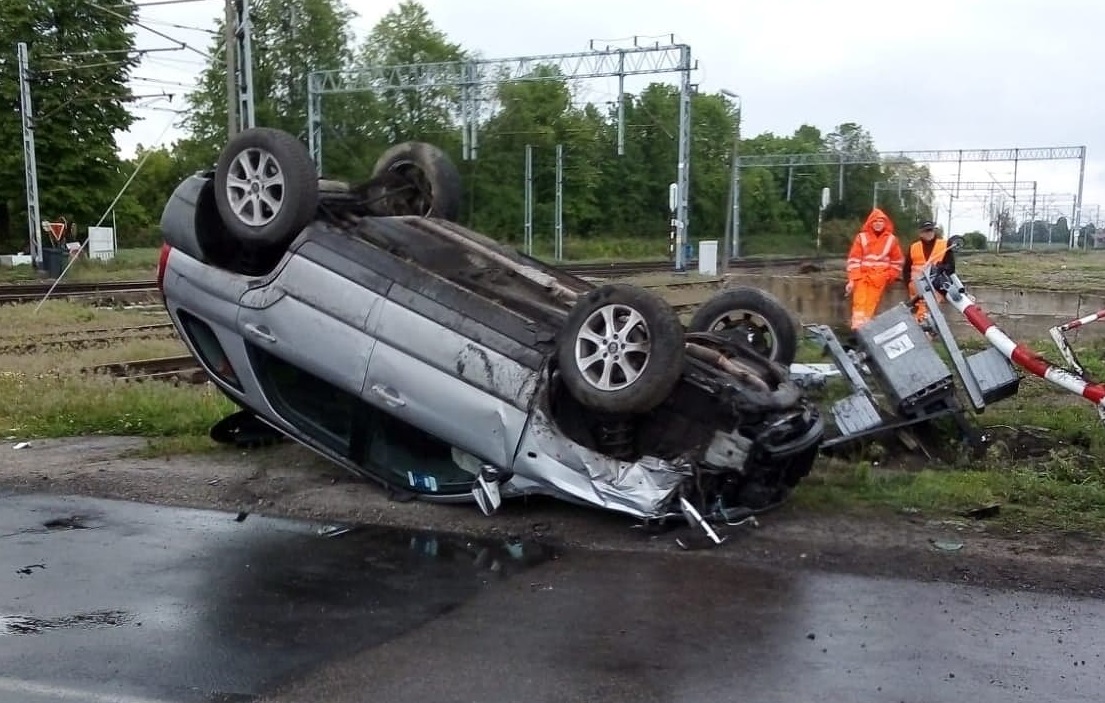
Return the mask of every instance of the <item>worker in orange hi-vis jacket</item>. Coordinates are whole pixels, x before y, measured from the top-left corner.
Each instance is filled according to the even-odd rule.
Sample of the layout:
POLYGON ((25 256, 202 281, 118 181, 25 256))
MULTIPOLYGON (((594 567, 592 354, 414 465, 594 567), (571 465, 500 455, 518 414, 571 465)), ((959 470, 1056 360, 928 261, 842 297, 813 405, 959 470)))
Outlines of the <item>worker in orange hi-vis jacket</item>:
POLYGON ((854 331, 871 320, 878 307, 885 289, 901 275, 904 257, 891 220, 882 210, 876 207, 870 213, 862 229, 855 236, 848 257, 846 295, 852 296, 851 328, 854 331))

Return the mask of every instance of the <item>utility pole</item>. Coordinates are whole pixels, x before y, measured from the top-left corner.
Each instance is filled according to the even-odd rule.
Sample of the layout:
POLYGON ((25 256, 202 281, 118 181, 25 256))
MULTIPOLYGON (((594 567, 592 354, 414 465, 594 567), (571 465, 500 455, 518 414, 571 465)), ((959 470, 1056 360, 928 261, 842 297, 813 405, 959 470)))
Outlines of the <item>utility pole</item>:
POLYGON ((742 115, 742 101, 740 95, 723 88, 720 93, 737 101, 737 109, 734 122, 733 146, 731 159, 730 210, 727 214, 726 238, 728 246, 723 243, 721 272, 723 276, 728 272, 728 259, 739 257, 740 217, 740 157, 739 153, 740 131, 740 122, 742 115))
POLYGON ((526 144, 525 149, 525 171, 524 202, 525 200, 524 242, 526 254, 532 256, 533 254, 533 162, 532 158, 533 148, 532 144, 526 144))
POLYGON ((44 268, 44 259, 42 254, 41 221, 39 207, 37 170, 32 105, 30 89, 30 73, 27 43, 21 42, 17 46, 18 66, 22 122, 22 132, 24 152, 29 249, 34 266, 44 268))
POLYGON ((238 133, 239 121, 237 112, 238 102, 236 74, 236 35, 237 13, 234 0, 225 0, 225 22, 224 33, 226 80, 226 95, 228 119, 228 141, 238 133))
POLYGON ((557 144, 556 149, 556 171, 555 194, 555 258, 558 262, 563 259, 563 144, 557 144))
POLYGON ((242 131, 255 127, 253 79, 252 73, 251 24, 249 0, 236 0, 236 29, 235 33, 238 74, 237 72, 238 92, 239 127, 242 131))

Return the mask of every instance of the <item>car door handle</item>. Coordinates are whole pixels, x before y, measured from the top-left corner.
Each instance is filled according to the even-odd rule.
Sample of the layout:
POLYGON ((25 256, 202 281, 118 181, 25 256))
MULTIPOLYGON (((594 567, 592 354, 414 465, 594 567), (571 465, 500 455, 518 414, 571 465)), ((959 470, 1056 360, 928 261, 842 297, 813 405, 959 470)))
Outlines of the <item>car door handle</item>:
POLYGON ((402 407, 407 404, 396 391, 380 384, 375 384, 370 388, 375 394, 383 398, 386 404, 393 406, 402 407))
POLYGON ((252 335, 262 340, 270 343, 274 343, 277 341, 276 337, 271 334, 267 327, 256 325, 252 323, 248 323, 244 325, 245 330, 252 335))

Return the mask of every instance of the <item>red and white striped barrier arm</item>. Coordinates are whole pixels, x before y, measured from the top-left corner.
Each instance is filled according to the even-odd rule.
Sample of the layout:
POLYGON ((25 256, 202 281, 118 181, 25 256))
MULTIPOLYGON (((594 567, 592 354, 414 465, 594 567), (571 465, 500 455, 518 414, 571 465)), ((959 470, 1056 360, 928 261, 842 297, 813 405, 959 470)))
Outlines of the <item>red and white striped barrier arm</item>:
POLYGON ((1055 329, 1060 332, 1066 332, 1097 321, 1105 318, 1105 310, 1101 310, 1097 312, 1056 327, 1055 329))
POLYGON ((1105 318, 1105 309, 1092 314, 1064 324, 1055 326, 1049 329, 1049 334, 1061 354, 1071 367, 1075 371, 1083 378, 1087 377, 1086 371, 1079 361, 1075 352, 1065 338, 1065 333, 1105 318))
MULTIPOLYGON (((948 301, 996 348, 1015 364, 1035 375, 1071 392, 1079 395, 1098 406, 1099 412, 1105 420, 1105 385, 1084 380, 1067 370, 1054 365, 1024 345, 1015 342, 997 327, 981 308, 969 297, 960 290, 959 294, 947 295, 948 301)), ((1086 324, 1087 317, 1067 324, 1086 324)), ((1097 319, 1097 315, 1105 316, 1105 311, 1088 317, 1097 319)))

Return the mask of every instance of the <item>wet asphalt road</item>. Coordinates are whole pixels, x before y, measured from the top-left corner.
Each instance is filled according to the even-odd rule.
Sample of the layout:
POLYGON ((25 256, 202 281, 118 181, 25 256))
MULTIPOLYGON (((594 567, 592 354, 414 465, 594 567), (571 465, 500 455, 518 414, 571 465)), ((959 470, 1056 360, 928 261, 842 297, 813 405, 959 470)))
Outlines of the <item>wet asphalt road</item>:
POLYGON ((971 587, 752 569, 703 553, 648 554, 570 551, 551 561, 539 546, 365 529, 329 536, 322 525, 226 514, 79 498, 0 496, 0 701, 118 703, 217 701, 634 701, 1075 701, 1105 699, 1104 603, 1028 593, 993 592, 971 587))

